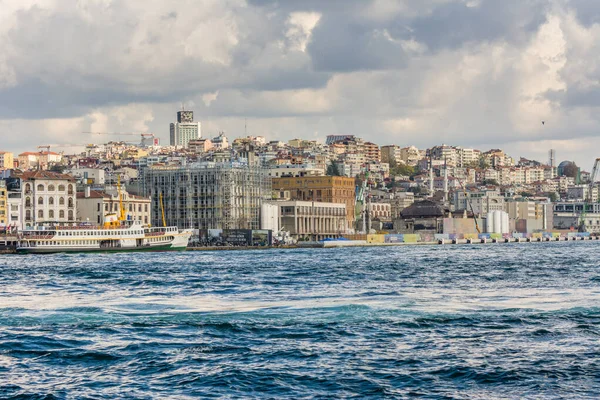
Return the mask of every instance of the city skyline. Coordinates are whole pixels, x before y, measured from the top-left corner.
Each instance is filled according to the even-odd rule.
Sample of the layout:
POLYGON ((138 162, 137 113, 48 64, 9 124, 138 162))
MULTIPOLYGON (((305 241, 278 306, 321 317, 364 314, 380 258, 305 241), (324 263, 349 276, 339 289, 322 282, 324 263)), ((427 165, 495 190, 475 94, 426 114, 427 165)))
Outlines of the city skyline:
POLYGON ((231 139, 248 134, 286 141, 297 137, 322 140, 329 134, 354 134, 381 145, 394 144, 427 148, 443 143, 480 149, 501 148, 516 158, 522 156, 546 161, 548 149, 557 148, 557 161, 568 159, 589 170, 596 156, 598 120, 596 42, 600 5, 590 1, 428 1, 318 1, 290 2, 268 1, 179 2, 177 6, 155 2, 79 2, 76 7, 61 1, 3 1, 0 43, 6 50, 0 57, 0 132, 3 150, 22 152, 41 144, 101 142, 83 131, 152 132, 165 144, 169 142, 169 128, 182 104, 202 123, 203 137, 213 137, 223 130, 231 139))

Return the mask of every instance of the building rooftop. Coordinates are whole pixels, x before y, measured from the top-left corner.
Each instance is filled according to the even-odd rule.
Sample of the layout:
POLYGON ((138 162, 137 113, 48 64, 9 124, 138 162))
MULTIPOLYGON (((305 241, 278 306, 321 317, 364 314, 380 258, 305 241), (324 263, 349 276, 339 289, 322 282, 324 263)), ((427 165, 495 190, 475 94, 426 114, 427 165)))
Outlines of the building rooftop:
POLYGON ((444 212, 442 208, 436 203, 428 200, 423 200, 425 201, 415 202, 410 206, 404 209, 400 213, 403 218, 435 218, 444 216, 444 212))

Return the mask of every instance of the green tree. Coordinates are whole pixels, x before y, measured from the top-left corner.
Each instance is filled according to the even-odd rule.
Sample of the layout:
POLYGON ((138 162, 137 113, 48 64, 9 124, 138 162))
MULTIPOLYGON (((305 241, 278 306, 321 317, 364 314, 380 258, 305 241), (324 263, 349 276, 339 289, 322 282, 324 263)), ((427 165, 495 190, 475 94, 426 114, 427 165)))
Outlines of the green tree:
POLYGON ((579 173, 579 167, 573 162, 568 164, 563 168, 563 175, 569 177, 573 178, 577 178, 577 177, 579 173))
POLYGON ((328 165, 326 173, 327 176, 340 176, 342 175, 339 169, 339 166, 337 162, 333 161, 330 161, 332 162, 328 165))
POLYGON ((499 184, 497 180, 493 179, 486 179, 482 181, 483 185, 490 185, 499 186, 499 184))

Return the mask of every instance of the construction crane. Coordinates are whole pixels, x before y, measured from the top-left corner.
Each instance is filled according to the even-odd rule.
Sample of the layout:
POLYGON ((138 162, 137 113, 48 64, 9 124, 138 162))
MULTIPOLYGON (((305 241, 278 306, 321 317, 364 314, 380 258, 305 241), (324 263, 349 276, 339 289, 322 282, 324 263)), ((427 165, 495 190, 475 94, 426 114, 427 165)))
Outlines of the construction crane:
POLYGON ((600 163, 600 158, 596 158, 588 184, 586 188, 588 193, 584 193, 585 197, 581 214, 580 213, 579 230, 581 232, 585 232, 586 230, 585 224, 585 220, 587 213, 588 204, 592 204, 592 195, 593 187, 595 182, 599 167, 600 163))
POLYGON ((482 233, 478 223, 476 215, 475 216, 474 208, 470 199, 470 197, 468 193, 467 194, 466 186, 459 179, 458 181, 461 186, 462 187, 466 202, 467 202, 473 215, 474 220, 476 229, 479 235, 480 234, 482 233))
POLYGON ((84 134, 105 135, 126 136, 130 136, 149 135, 153 135, 151 134, 145 133, 125 132, 97 132, 85 131, 84 134))

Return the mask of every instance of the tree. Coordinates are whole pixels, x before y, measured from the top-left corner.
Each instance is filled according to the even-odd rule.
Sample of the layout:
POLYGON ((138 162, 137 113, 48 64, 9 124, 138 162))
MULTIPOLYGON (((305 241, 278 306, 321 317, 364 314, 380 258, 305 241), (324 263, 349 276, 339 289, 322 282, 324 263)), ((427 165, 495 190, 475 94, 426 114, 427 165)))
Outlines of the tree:
POLYGON ((557 202, 558 200, 558 194, 555 192, 550 192, 548 195, 549 198, 551 202, 557 202))
POLYGON ((67 167, 59 164, 53 164, 49 169, 49 171, 60 173, 63 173, 66 168, 67 167))
POLYGON ((483 185, 488 185, 499 186, 499 184, 497 180, 493 179, 486 179, 482 181, 483 185))
POLYGON ((568 164, 563 168, 563 175, 567 177, 576 178, 578 178, 577 177, 579 173, 579 167, 573 162, 572 162, 568 164))
POLYGON ((329 176, 340 176, 342 175, 339 169, 339 166, 337 162, 333 161, 330 161, 332 162, 328 165, 326 175, 329 176))
POLYGON ((407 176, 412 177, 415 173, 415 168, 411 166, 404 164, 399 164, 396 162, 392 160, 389 164, 390 168, 390 175, 393 176, 407 176))

